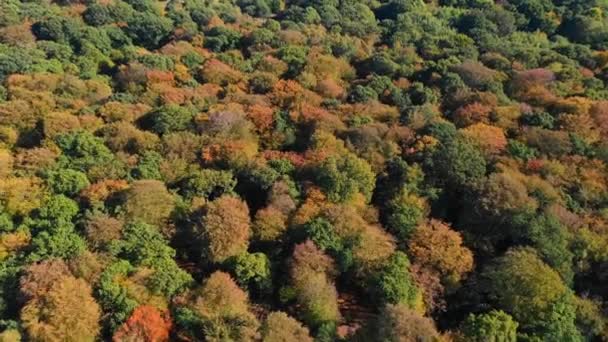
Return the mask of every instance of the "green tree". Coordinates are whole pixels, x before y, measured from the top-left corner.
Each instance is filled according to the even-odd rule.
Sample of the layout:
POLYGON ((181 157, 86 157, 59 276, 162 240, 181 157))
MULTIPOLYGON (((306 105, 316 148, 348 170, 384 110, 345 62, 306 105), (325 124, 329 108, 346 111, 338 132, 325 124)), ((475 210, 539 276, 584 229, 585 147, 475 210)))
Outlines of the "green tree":
POLYGON ((491 299, 497 304, 499 308, 512 315, 520 325, 520 333, 542 339, 557 340, 581 341, 582 337, 575 325, 575 308, 573 304, 573 295, 570 289, 566 287, 558 273, 552 269, 541 260, 533 250, 524 248, 510 250, 485 269, 482 274, 487 281, 487 289, 489 290, 491 299))
POLYGON ((381 304, 402 304, 410 307, 414 307, 420 295, 419 290, 416 286, 409 270, 410 264, 409 260, 404 253, 397 250, 377 274, 372 275, 371 280, 370 289, 373 294, 374 300, 381 304))
POLYGON ((205 46, 213 51, 217 52, 221 52, 233 49, 238 48, 241 42, 242 38, 240 32, 224 26, 215 26, 208 31, 205 36, 205 46))
POLYGON ((242 286, 246 287, 251 285, 253 288, 263 293, 271 290, 272 284, 272 278, 270 262, 267 256, 263 253, 250 253, 246 252, 229 259, 228 262, 237 282, 242 286))
POLYGON ((444 182, 451 187, 460 188, 471 184, 471 183, 484 177, 486 172, 486 162, 481 152, 474 143, 461 136, 459 136, 454 139, 442 143, 438 150, 434 153, 433 160, 433 170, 436 174, 440 183, 444 182))
POLYGON ((64 194, 68 196, 73 196, 79 193, 83 189, 90 185, 88 178, 83 172, 69 169, 55 169, 46 173, 46 179, 49 186, 56 194, 64 194))
POLYGON ((470 314, 462 324, 460 331, 463 334, 467 341, 478 342, 513 342, 517 341, 517 333, 518 323, 514 321, 512 317, 504 312, 499 310, 492 310, 491 312, 476 315, 470 314))
POLYGON ((350 200, 357 193, 361 193, 369 200, 375 185, 375 176, 369 164, 364 160, 359 158, 352 154, 348 153, 342 156, 333 156, 326 159, 319 165, 316 171, 316 179, 317 183, 325 192, 330 200, 336 202, 344 202, 350 200))
POLYGON ((154 49, 161 46, 169 36, 172 30, 172 22, 169 18, 162 17, 150 12, 137 12, 128 21, 125 29, 134 42, 148 49, 154 49))
POLYGON ((160 135, 175 132, 187 130, 192 127, 193 123, 192 121, 195 114, 192 109, 173 104, 169 104, 161 107, 149 114, 152 122, 152 130, 160 135))

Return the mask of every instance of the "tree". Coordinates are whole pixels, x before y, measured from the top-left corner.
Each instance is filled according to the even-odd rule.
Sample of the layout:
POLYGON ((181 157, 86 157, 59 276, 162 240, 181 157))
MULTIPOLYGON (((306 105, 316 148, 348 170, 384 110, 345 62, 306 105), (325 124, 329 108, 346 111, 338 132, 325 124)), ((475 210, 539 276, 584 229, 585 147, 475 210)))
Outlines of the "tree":
POLYGON ((245 252, 232 258, 229 262, 235 276, 236 281, 242 286, 252 285, 254 289, 264 292, 270 290, 272 285, 272 281, 270 263, 267 256, 263 253, 249 253, 245 252))
POLYGON ((247 294, 237 286, 233 279, 226 273, 216 271, 210 275, 203 285, 190 293, 187 300, 186 311, 182 309, 181 314, 190 316, 191 323, 197 331, 190 331, 197 336, 212 340, 254 341, 259 323, 249 308, 247 294))
POLYGON ((141 45, 150 50, 160 47, 161 44, 165 42, 172 30, 172 23, 170 19, 163 17, 161 17, 151 12, 137 12, 129 20, 127 24, 126 31, 136 44, 141 45))
POLYGON ((343 202, 351 200, 356 193, 362 193, 369 201, 375 184, 375 176, 368 163, 352 154, 348 153, 342 156, 333 156, 328 158, 321 162, 316 171, 316 180, 319 185, 326 193, 328 198, 335 202, 343 202))
POLYGON ((262 340, 265 342, 287 342, 292 341, 313 342, 313 339, 310 337, 308 329, 296 320, 282 312, 272 312, 267 316, 265 321, 261 328, 262 334, 262 340))
POLYGON ((210 262, 215 263, 224 262, 227 258, 238 255, 246 251, 249 243, 250 231, 250 225, 249 210, 246 203, 236 197, 225 195, 213 201, 208 204, 205 215, 201 223, 200 237, 204 246, 204 257, 210 262))
POLYGON ((223 26, 217 26, 212 28, 206 33, 205 46, 213 51, 218 52, 222 52, 227 50, 234 49, 238 47, 242 38, 241 34, 239 32, 227 27, 223 26))
POLYGON ((486 280, 491 299, 496 303, 499 308, 510 314, 520 323, 521 333, 542 338, 564 340, 581 340, 580 333, 575 325, 575 309, 572 302, 573 296, 570 289, 566 287, 558 273, 545 264, 533 250, 525 248, 510 249, 506 254, 484 269, 482 275, 486 280))
POLYGON ((408 243, 408 249, 409 253, 418 264, 431 269, 435 271, 452 283, 456 283, 464 276, 473 269, 473 254, 468 248, 462 245, 462 238, 458 232, 454 231, 446 224, 437 220, 431 220, 431 221, 418 227, 414 232, 408 243))
POLYGON ((148 280, 148 285, 154 292, 170 296, 186 288, 192 280, 191 276, 186 272, 179 268, 174 259, 176 253, 174 249, 170 247, 165 239, 155 227, 139 221, 136 221, 125 226, 122 235, 122 239, 113 241, 110 246, 110 250, 114 255, 128 260, 134 265, 148 267, 155 271, 148 280))
POLYGON ((232 193, 233 190, 237 182, 233 174, 229 171, 209 169, 203 169, 198 171, 193 172, 179 183, 180 189, 180 194, 187 198, 200 197, 214 199, 223 195, 232 193))
POLYGON ((45 192, 40 179, 35 177, 10 177, 0 179, 0 202, 5 211, 10 215, 26 216, 34 209, 38 208, 41 204, 45 195, 45 192))
POLYGON ((457 137, 453 140, 447 141, 440 146, 433 156, 433 162, 435 167, 432 171, 436 173, 439 181, 456 188, 463 187, 485 176, 486 170, 486 162, 481 153, 474 143, 463 137, 457 137))
POLYGON ((149 342, 164 342, 169 340, 169 334, 172 327, 171 319, 168 312, 164 312, 152 306, 143 305, 136 308, 128 319, 113 335, 112 340, 116 342, 134 342, 138 341, 149 342))
POLYGON ((481 123, 477 123, 462 130, 464 136, 468 137, 472 142, 476 143, 485 154, 490 156, 495 155, 503 151, 507 145, 507 140, 503 130, 499 128, 481 123))
POLYGON ((397 251, 393 255, 377 274, 372 275, 371 283, 370 285, 374 300, 381 304, 402 304, 413 309, 419 302, 421 293, 415 284, 409 271, 410 263, 407 257, 404 253, 397 251))
POLYGON ((308 324, 313 327, 318 328, 324 325, 337 322, 340 316, 337 300, 337 292, 335 287, 332 282, 335 270, 333 264, 333 260, 321 252, 311 241, 296 245, 293 253, 290 272, 291 276, 291 280, 295 290, 295 298, 297 302, 302 308, 302 319, 308 324))
POLYGON ((31 267, 21 282, 21 288, 28 301, 21 311, 21 320, 30 340, 35 341, 61 340, 66 341, 95 341, 100 329, 99 322, 101 311, 98 304, 93 299, 90 286, 83 280, 72 276, 65 265, 55 261, 49 261, 44 265, 31 267))
POLYGON ((56 194, 64 194, 68 196, 72 196, 77 194, 83 189, 90 185, 87 175, 79 171, 67 169, 50 170, 46 175, 46 179, 49 186, 56 194))
POLYGON ((369 326, 362 330, 362 333, 357 336, 357 340, 363 341, 367 341, 371 340, 376 341, 403 342, 408 341, 438 341, 440 336, 436 329, 432 320, 422 316, 405 305, 399 304, 395 305, 390 304, 385 306, 377 319, 373 320, 369 326))
POLYGON ((192 127, 193 125, 192 121, 195 114, 192 109, 173 104, 169 104, 161 107, 149 114, 151 122, 151 127, 154 132, 160 135, 180 131, 186 130, 192 127))
POLYGON ((124 211, 125 215, 128 220, 140 220, 146 223, 154 225, 160 228, 164 228, 168 221, 171 213, 173 211, 175 200, 172 194, 168 192, 164 183, 157 180, 140 180, 132 183, 122 194, 122 198, 124 205, 124 211))
POLYGON ((517 341, 517 328, 519 324, 513 320, 511 316, 500 310, 492 310, 491 312, 475 315, 471 313, 463 323, 460 330, 466 340, 474 342, 513 342, 517 341))
POLYGON ((120 177, 125 174, 124 166, 119 163, 115 158, 111 151, 103 144, 103 140, 86 131, 76 131, 60 135, 55 138, 57 144, 63 152, 59 159, 59 165, 68 168, 81 171, 86 172, 90 180, 94 180, 104 177, 115 175, 120 177))

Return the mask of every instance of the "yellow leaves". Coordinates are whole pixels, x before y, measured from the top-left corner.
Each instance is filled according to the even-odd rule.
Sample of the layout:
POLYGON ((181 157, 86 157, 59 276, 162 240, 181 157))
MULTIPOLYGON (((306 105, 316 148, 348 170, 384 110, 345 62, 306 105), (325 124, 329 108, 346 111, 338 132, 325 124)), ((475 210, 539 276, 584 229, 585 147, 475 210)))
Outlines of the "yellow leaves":
POLYGON ((94 342, 100 330, 99 321, 101 314, 100 308, 91 295, 92 289, 83 279, 77 279, 72 276, 64 276, 39 300, 32 300, 23 307, 21 317, 24 327, 32 341, 94 342))
POLYGON ((31 235, 27 231, 23 230, 19 230, 12 233, 5 233, 0 235, 0 262, 15 252, 29 245, 31 239, 31 235))
POLYGON ((7 150, 0 147, 0 178, 6 177, 11 173, 13 166, 13 158, 10 152, 10 151, 7 150))
POLYGON ((588 98, 580 97, 575 96, 560 100, 555 103, 555 110, 561 112, 580 115, 584 115, 589 114, 590 110, 594 103, 588 98))
POLYGON ((279 210, 273 207, 267 207, 257 211, 254 223, 252 227, 254 237, 262 241, 277 241, 280 237, 287 229, 286 221, 287 217, 279 210))
POLYGON ((40 207, 42 200, 46 194, 40 179, 35 177, 24 178, 12 177, 13 178, 0 179, 0 202, 4 207, 7 212, 11 215, 15 215, 24 216, 29 214, 34 209, 40 207))

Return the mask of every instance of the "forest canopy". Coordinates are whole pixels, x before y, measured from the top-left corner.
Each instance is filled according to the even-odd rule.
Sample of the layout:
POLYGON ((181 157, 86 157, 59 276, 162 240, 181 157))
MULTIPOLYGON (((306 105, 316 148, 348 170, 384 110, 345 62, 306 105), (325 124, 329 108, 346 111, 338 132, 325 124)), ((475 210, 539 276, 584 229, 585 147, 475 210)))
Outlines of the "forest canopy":
POLYGON ((603 0, 76 0, 0 0, 0 341, 321 341, 599 341, 608 339, 608 224, 608 4, 603 0))

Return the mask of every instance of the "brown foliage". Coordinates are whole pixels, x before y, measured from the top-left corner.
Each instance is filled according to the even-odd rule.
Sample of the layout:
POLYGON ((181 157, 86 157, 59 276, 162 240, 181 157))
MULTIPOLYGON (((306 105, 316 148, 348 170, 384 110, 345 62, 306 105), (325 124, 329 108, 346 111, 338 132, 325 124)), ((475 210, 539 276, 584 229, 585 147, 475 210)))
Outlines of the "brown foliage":
POLYGON ((410 271, 415 282, 418 288, 422 290, 423 299, 427 313, 431 313, 445 310, 446 306, 445 300, 443 297, 445 291, 444 287, 441 283, 441 280, 437 272, 424 267, 416 263, 415 263, 410 266, 410 271))
POLYGON ((233 279, 226 273, 220 271, 216 271, 207 279, 202 287, 191 292, 188 299, 188 307, 201 318, 210 325, 210 332, 218 332, 218 336, 205 336, 209 339, 216 340, 253 341, 256 337, 259 324, 257 320, 250 310, 246 292, 239 288, 233 279), (236 319, 240 320, 238 325, 233 322, 236 319))
POLYGON ((132 153, 138 153, 143 151, 152 149, 159 143, 159 137, 152 133, 140 130, 128 122, 116 122, 104 126, 100 131, 107 146, 114 152, 121 151, 132 153))
POLYGON ((202 221, 202 226, 201 237, 206 246, 206 251, 205 256, 212 262, 223 262, 228 258, 239 254, 246 251, 249 243, 250 231, 250 225, 249 210, 246 203, 235 197, 225 195, 208 204, 205 215, 202 221))
POLYGON ((87 240, 93 249, 97 250, 105 248, 110 242, 121 238, 123 225, 119 220, 104 214, 95 214, 88 218, 85 225, 85 229, 87 240))
POLYGON ((317 247, 312 241, 308 240, 306 242, 296 245, 293 252, 290 271, 293 281, 297 284, 305 281, 309 276, 317 274, 322 274, 331 279, 335 276, 336 272, 334 261, 320 250, 317 247))
POLYGON ((26 301, 37 300, 47 294, 61 278, 71 275, 70 271, 66 264, 61 260, 57 259, 50 259, 42 262, 30 265, 26 270, 25 274, 20 278, 20 292, 26 301))
POLYGON ((228 65, 222 62, 217 59, 208 59, 205 63, 200 70, 200 77, 206 82, 224 86, 230 84, 236 84, 242 80, 243 76, 240 72, 234 69, 228 65))
POLYGON ((368 337, 372 340, 381 341, 405 342, 420 341, 437 341, 440 336, 436 329, 432 320, 423 316, 401 304, 395 305, 389 304, 384 309, 373 326, 369 331, 368 337))
POLYGON ((453 120, 455 124, 459 127, 465 127, 479 122, 486 123, 489 121, 489 116, 492 111, 492 107, 477 102, 473 102, 457 109, 453 115, 453 120))
POLYGON ((462 239, 461 234, 451 229, 447 224, 440 221, 432 219, 427 223, 417 227, 409 241, 408 250, 415 262, 423 266, 436 271, 443 277, 447 277, 449 281, 457 282, 464 276, 473 269, 473 254, 468 248, 462 245, 462 239))
POLYGON ((119 180, 107 179, 95 183, 86 188, 81 191, 80 196, 87 202, 91 205, 102 203, 114 194, 115 194, 128 188, 128 183, 124 180, 119 180))
POLYGON ((273 206, 268 207, 264 208, 257 211, 252 229, 253 236, 260 241, 277 241, 282 234, 287 230, 286 220, 287 216, 273 206))
POLYGON ((100 308, 92 296, 92 289, 83 279, 77 279, 70 275, 65 275, 55 280, 49 290, 38 298, 30 300, 21 310, 21 319, 24 327, 31 341, 55 341, 94 342, 100 330, 99 322, 101 314, 100 308))
POLYGON ((282 312, 272 312, 267 317, 262 327, 262 338, 264 342, 289 342, 293 341, 306 342, 313 342, 313 338, 309 334, 309 330, 299 322, 293 318, 282 312))
POLYGON ((151 110, 151 107, 147 105, 139 103, 135 104, 123 103, 121 102, 111 101, 106 103, 98 109, 97 114, 106 122, 125 121, 129 122, 133 122, 151 110))

